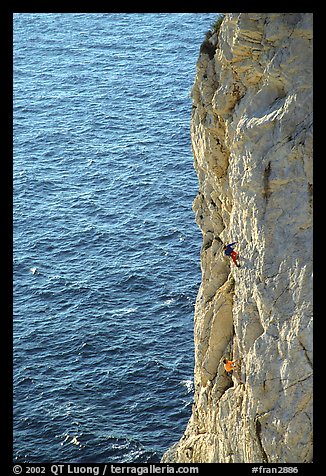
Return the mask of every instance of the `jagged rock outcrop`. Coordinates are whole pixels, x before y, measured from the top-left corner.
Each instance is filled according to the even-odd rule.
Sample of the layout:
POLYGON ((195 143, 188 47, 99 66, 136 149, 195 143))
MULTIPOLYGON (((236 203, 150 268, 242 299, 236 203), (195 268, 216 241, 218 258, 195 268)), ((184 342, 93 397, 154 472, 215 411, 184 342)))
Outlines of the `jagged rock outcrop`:
POLYGON ((193 206, 197 223, 204 234, 201 255, 202 281, 196 302, 194 325, 195 353, 195 391, 192 415, 182 439, 164 455, 163 461, 188 462, 280 462, 287 463, 308 462, 312 460, 312 160, 312 14, 306 13, 226 13, 219 30, 210 37, 208 47, 202 49, 198 60, 196 77, 192 92, 193 104, 191 131, 194 159, 199 181, 199 192, 193 206), (237 269, 223 253, 223 244, 237 240, 241 266, 237 269), (222 357, 240 359, 241 370, 231 378, 225 374, 222 357))

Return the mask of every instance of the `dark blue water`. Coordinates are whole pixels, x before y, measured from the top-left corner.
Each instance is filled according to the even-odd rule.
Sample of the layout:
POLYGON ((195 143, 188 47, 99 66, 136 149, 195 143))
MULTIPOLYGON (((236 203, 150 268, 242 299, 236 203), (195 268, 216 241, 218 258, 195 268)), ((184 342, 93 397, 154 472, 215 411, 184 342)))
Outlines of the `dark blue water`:
POLYGON ((217 14, 15 14, 14 19, 14 460, 24 462, 152 462, 159 460, 166 449, 181 436, 191 412, 193 385, 193 309, 200 281, 199 252, 202 237, 195 223, 191 205, 197 191, 197 179, 193 166, 189 128, 191 105, 190 95, 200 44, 217 14))

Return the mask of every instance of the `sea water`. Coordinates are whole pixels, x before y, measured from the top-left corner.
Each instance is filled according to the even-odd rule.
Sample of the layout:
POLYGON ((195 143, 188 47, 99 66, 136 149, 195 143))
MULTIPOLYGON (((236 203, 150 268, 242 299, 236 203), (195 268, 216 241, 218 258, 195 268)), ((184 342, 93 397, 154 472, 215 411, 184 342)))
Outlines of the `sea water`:
POLYGON ((198 189, 190 142, 191 92, 200 45, 217 15, 213 13, 150 13, 36 14, 14 14, 14 370, 14 461, 26 462, 158 462, 168 447, 180 438, 190 416, 193 393, 193 311, 200 280, 199 254, 201 239, 191 207, 198 189))

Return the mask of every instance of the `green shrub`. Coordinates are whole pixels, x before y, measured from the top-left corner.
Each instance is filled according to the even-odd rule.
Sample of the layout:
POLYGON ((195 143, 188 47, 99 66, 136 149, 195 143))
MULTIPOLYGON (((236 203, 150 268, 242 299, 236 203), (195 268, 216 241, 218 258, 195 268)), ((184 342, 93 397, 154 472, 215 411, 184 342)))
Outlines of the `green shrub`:
POLYGON ((213 25, 212 26, 213 32, 212 34, 216 32, 218 33, 220 29, 220 27, 224 18, 224 15, 220 14, 217 18, 213 25))
POLYGON ((224 17, 224 15, 220 14, 215 21, 212 26, 211 29, 206 32, 204 41, 201 45, 200 49, 200 53, 203 53, 208 54, 210 59, 214 57, 216 46, 212 45, 209 40, 214 33, 219 33, 220 27, 224 17))

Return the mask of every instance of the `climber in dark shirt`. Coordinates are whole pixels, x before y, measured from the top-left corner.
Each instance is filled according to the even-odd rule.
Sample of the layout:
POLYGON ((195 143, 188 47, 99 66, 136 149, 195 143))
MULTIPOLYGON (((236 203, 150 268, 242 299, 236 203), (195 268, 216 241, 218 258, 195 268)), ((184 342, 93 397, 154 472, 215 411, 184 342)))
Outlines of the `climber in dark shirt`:
POLYGON ((240 264, 238 264, 236 260, 237 260, 238 252, 237 252, 233 249, 233 245, 234 245, 239 242, 234 242, 224 246, 223 250, 225 255, 231 257, 235 265, 239 268, 240 264))

